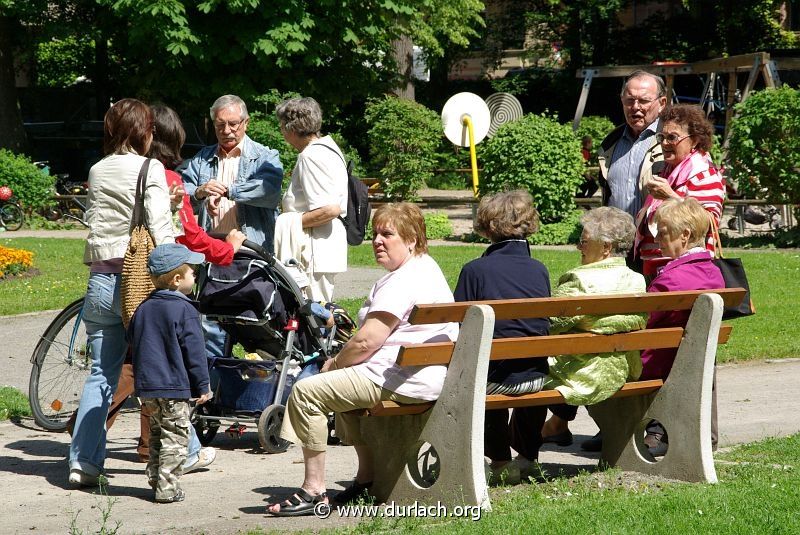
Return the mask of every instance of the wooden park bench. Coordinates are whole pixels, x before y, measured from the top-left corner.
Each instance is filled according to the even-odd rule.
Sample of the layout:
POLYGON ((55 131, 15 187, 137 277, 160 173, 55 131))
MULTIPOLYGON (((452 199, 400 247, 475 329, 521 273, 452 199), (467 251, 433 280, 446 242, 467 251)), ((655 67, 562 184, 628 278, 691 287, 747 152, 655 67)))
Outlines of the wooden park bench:
POLYGON ((611 398, 587 408, 604 435, 600 464, 687 481, 717 482, 710 441, 711 391, 717 344, 727 342, 732 327, 721 324, 723 307, 736 305, 744 298, 744 289, 719 290, 554 298, 541 298, 417 305, 408 320, 413 324, 462 322, 457 342, 438 342, 402 346, 397 363, 402 366, 448 365, 448 372, 438 401, 407 406, 387 400, 361 413, 362 435, 375 452, 376 470, 372 492, 380 501, 436 503, 490 507, 485 476, 483 450, 484 410, 564 403, 562 395, 554 390, 516 396, 485 394, 489 360, 666 348, 679 348, 669 379, 628 382, 611 398), (608 335, 584 333, 493 340, 494 320, 536 317, 621 314, 692 309, 687 327, 656 328, 608 335), (643 443, 644 427, 652 417, 663 423, 672 438, 666 457, 656 462, 643 443), (438 472, 434 479, 419 467, 420 453, 428 449, 431 444, 438 459, 438 472))

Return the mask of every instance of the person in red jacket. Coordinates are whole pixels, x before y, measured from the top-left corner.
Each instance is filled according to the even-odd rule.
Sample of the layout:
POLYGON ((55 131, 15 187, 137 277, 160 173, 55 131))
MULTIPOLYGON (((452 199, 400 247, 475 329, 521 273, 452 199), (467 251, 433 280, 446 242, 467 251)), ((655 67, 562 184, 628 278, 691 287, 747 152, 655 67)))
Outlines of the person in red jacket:
POLYGON ((174 171, 182 162, 180 151, 185 139, 185 133, 179 117, 175 111, 162 104, 152 105, 155 123, 155 132, 148 156, 159 160, 165 167, 167 180, 175 213, 173 219, 176 226, 176 241, 192 251, 204 254, 206 261, 220 265, 227 265, 232 262, 233 256, 246 238, 245 234, 236 229, 229 232, 224 241, 209 236, 198 224, 192 208, 189 196, 184 194, 182 180, 180 174, 174 171))

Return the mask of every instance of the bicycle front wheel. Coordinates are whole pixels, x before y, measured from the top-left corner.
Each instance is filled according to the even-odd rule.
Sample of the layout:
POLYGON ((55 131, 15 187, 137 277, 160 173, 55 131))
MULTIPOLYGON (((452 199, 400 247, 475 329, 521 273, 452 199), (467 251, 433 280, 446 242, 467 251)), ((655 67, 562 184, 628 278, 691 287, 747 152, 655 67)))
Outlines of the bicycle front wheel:
POLYGON ((24 216, 21 208, 15 204, 8 203, 0 207, 0 218, 2 221, 2 225, 6 227, 7 230, 12 231, 18 230, 22 227, 24 220, 24 216))
POLYGON ((84 299, 82 298, 67 306, 50 324, 36 346, 31 359, 33 365, 29 383, 29 399, 34 418, 37 424, 48 430, 63 431, 72 412, 77 409, 85 381, 90 372, 92 361, 85 328, 82 323, 82 316, 84 299))

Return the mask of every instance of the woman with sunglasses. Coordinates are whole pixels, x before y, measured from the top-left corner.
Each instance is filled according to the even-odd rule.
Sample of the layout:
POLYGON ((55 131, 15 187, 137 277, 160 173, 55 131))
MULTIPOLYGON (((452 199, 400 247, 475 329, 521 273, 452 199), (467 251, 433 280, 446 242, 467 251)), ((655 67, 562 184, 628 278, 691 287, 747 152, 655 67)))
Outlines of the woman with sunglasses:
MULTIPOLYGON (((637 234, 634 248, 635 256, 642 261, 643 274, 650 279, 654 278, 657 269, 671 260, 663 254, 656 242, 655 213, 662 202, 670 198, 694 197, 718 224, 721 216, 724 191, 721 172, 713 163, 708 153, 713 143, 713 125, 708 121, 702 108, 695 105, 678 104, 665 110, 661 115, 662 131, 656 135, 663 152, 665 166, 660 176, 652 178, 646 185, 649 193, 636 219, 637 234)), ((713 251, 715 246, 710 232, 705 241, 707 250, 713 251)))

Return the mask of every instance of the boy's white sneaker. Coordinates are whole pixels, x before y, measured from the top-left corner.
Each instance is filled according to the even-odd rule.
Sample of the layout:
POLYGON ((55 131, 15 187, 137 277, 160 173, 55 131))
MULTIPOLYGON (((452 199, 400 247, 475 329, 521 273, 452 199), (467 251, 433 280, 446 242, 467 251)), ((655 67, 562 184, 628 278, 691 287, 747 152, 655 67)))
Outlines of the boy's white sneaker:
POLYGON ((188 466, 184 466, 183 473, 185 474, 201 468, 206 467, 213 463, 216 457, 216 450, 212 447, 204 447, 199 450, 196 461, 188 466))

